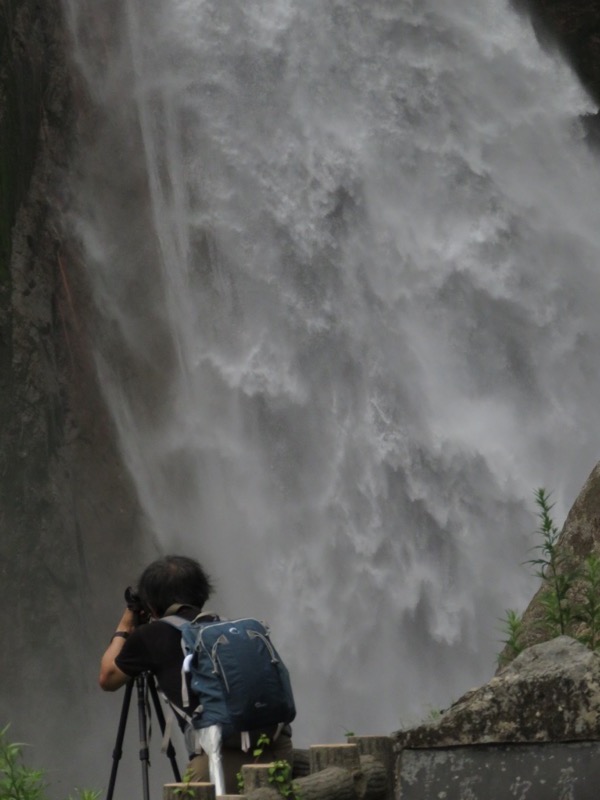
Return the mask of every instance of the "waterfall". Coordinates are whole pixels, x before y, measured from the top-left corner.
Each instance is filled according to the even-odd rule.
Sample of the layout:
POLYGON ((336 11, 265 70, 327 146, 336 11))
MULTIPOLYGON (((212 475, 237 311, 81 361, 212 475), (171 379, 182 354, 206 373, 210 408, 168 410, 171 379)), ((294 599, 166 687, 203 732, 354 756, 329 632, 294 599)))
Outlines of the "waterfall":
POLYGON ((523 563, 535 539, 534 490, 541 485, 553 491, 559 525, 598 457, 597 409, 600 326, 594 303, 600 289, 600 167, 585 143, 580 116, 593 109, 567 65, 539 47, 528 22, 499 0, 370 0, 193 0, 64 0, 92 121, 81 125, 67 224, 81 246, 95 303, 95 347, 101 382, 150 530, 161 550, 197 556, 218 581, 214 607, 226 614, 266 618, 292 672, 298 705, 296 744, 340 740, 348 727, 361 733, 390 732, 449 702, 493 675, 505 609, 525 607, 536 585, 523 563))

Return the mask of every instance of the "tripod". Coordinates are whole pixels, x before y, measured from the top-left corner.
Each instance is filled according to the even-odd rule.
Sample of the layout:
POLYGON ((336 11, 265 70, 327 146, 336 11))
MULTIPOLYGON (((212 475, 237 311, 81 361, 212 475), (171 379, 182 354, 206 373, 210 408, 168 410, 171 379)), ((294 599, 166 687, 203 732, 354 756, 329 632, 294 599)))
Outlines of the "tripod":
MULTIPOLYGON (((147 729, 147 693, 149 692, 153 702, 157 718, 164 736, 166 724, 154 678, 150 673, 143 673, 133 680, 129 681, 126 685, 113 756, 113 761, 106 800, 112 800, 119 762, 122 755, 122 747, 134 682, 137 689, 138 721, 140 746, 139 755, 142 765, 143 800, 149 800, 149 751, 147 729)), ((176 782, 181 782, 181 777, 175 757, 175 751, 172 743, 169 738, 166 754, 170 761, 176 782)))

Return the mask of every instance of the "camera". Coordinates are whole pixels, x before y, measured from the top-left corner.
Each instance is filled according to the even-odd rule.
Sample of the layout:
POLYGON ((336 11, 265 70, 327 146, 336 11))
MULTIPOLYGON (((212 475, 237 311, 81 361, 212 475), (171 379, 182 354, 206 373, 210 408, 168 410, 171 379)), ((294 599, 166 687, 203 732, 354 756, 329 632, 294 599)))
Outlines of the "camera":
POLYGON ((148 622, 149 615, 140 598, 136 591, 132 586, 128 586, 125 590, 124 595, 127 606, 127 608, 134 613, 136 626, 148 622))

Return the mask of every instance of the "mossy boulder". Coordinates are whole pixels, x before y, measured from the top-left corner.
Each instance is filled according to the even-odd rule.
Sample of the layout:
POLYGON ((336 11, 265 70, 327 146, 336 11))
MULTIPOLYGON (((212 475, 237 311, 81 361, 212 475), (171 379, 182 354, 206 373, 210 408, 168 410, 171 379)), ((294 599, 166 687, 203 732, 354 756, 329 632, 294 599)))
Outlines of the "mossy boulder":
POLYGON ((489 683, 464 695, 435 721, 393 735, 398 748, 426 748, 476 744, 587 741, 600 739, 600 654, 590 650, 573 638, 562 636, 547 642, 530 647, 492 678, 489 683))

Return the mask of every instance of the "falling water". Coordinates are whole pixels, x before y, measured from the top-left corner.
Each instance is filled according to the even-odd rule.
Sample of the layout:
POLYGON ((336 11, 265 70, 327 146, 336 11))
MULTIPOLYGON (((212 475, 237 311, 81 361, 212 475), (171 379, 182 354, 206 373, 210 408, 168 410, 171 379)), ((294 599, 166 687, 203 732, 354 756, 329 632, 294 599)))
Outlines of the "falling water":
POLYGON ((600 263, 600 167, 586 147, 578 117, 591 108, 568 67, 538 45, 527 22, 500 0, 302 0, 118 0, 65 0, 79 64, 95 114, 89 129, 81 121, 79 162, 73 171, 70 227, 82 246, 97 311, 97 355, 99 374, 149 526, 164 551, 185 551, 203 560, 219 582, 215 605, 226 614, 252 613, 267 619, 292 671, 298 701, 297 744, 341 739, 345 728, 388 733, 491 676, 502 636, 499 619, 508 607, 523 607, 533 591, 531 576, 520 565, 532 543, 534 488, 553 488, 560 523, 600 453, 597 425, 600 263))

